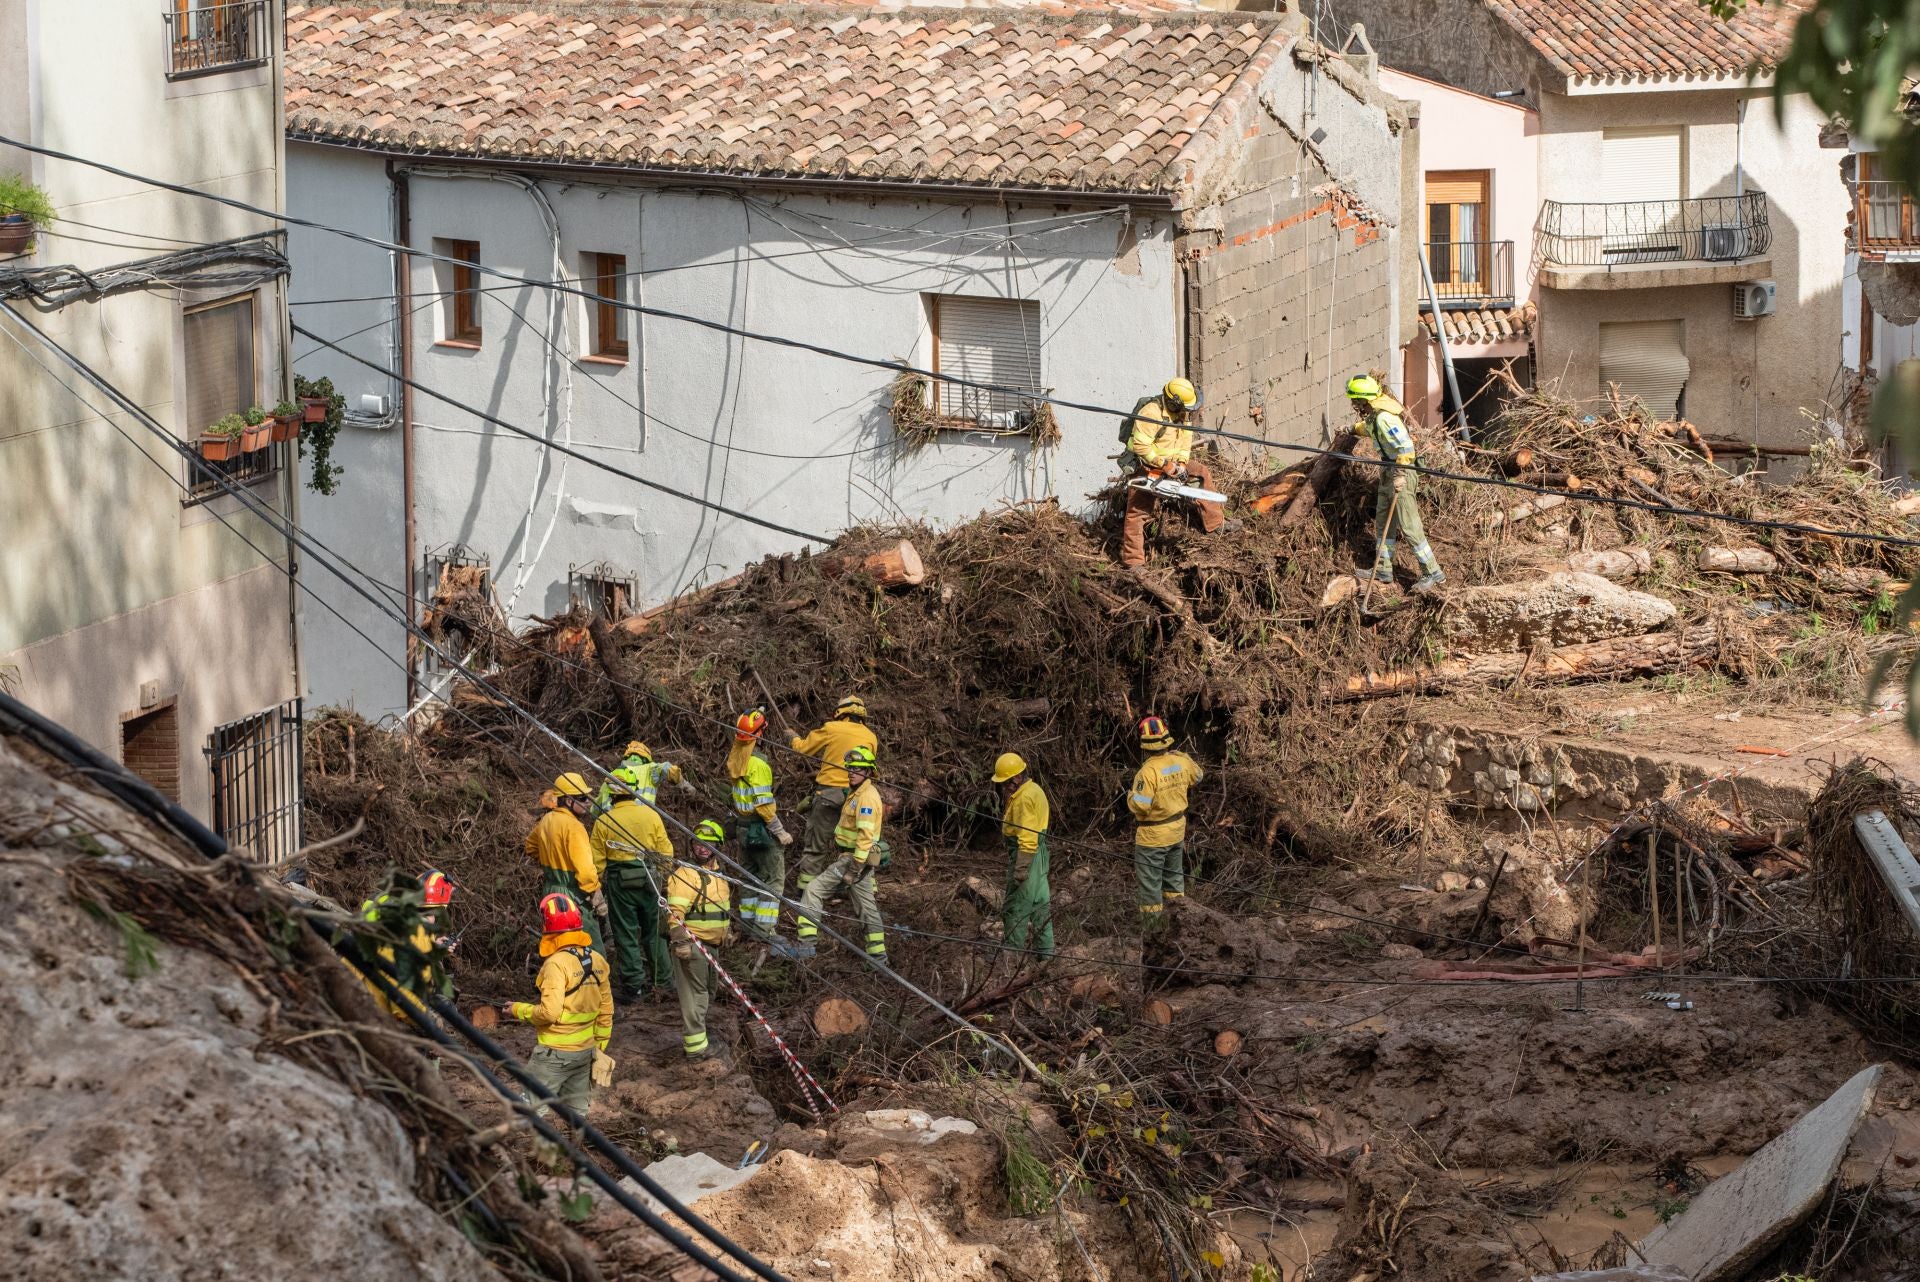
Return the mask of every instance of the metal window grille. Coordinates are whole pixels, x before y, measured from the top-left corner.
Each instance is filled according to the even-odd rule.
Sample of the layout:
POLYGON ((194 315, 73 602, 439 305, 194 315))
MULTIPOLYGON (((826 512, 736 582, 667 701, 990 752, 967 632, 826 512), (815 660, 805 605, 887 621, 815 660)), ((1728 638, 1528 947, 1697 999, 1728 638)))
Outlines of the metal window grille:
POLYGON ((1514 295, 1513 241, 1430 241, 1426 247, 1436 295, 1441 305, 1482 306, 1494 303, 1511 303, 1514 295))
MULTIPOLYGON (((229 482, 251 484, 273 477, 285 466, 286 452, 293 448, 290 443, 270 444, 264 449, 238 454, 232 459, 221 461, 200 460, 203 465, 229 482)), ((183 504, 190 507, 226 492, 220 480, 210 475, 199 466, 191 466, 190 470, 190 486, 183 504)))
POLYGON ((271 28, 266 0, 230 0, 224 3, 199 4, 186 0, 177 0, 163 13, 168 79, 181 79, 261 65, 269 60, 271 28))
POLYGON ((569 597, 582 601, 595 615, 616 622, 631 613, 637 594, 636 580, 609 562, 599 562, 586 565, 569 566, 569 597))
POLYGON ((276 707, 217 727, 210 736, 205 751, 211 775, 211 827, 232 846, 245 849, 258 861, 269 862, 291 856, 302 846, 302 786, 303 770, 302 703, 295 699, 276 707))
POLYGON ((1042 392, 1040 307, 1038 301, 934 295, 929 298, 934 344, 934 371, 1010 389, 998 392, 937 379, 932 389, 933 407, 957 427, 1016 433, 1030 429, 1036 404, 1031 395, 1042 392))

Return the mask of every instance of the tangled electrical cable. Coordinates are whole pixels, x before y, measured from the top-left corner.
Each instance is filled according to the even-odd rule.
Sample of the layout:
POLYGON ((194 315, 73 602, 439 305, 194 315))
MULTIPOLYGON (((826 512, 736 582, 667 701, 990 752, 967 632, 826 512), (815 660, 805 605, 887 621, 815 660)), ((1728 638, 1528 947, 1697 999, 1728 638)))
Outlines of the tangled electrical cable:
POLYGON ((0 275, 0 300, 27 299, 39 310, 50 311, 78 301, 93 301, 129 291, 154 288, 244 290, 290 274, 290 262, 277 244, 285 233, 272 231, 170 252, 90 271, 68 264, 0 275))

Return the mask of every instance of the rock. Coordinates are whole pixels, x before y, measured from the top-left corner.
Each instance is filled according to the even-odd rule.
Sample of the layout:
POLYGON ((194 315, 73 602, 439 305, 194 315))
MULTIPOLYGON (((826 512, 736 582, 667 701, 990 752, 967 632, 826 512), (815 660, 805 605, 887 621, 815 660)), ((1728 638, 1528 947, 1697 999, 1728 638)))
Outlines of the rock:
POLYGON ((1574 553, 1567 558, 1569 568, 1578 573, 1595 575, 1610 580, 1622 580, 1649 573, 1651 569, 1651 556, 1646 548, 1626 548, 1574 553))
POLYGON ((1434 884, 1435 889, 1442 893, 1458 893, 1466 890, 1469 885, 1469 879, 1465 874, 1454 871, 1448 871, 1440 873, 1436 878, 1434 884))
POLYGON ((1419 948, 1409 945, 1397 943, 1387 943, 1381 949, 1381 957, 1386 960, 1404 961, 1419 960, 1424 959, 1424 954, 1419 948))
POLYGON ((1440 626, 1441 635, 1454 647, 1478 653, 1525 651, 1541 641, 1556 646, 1644 634, 1672 620, 1677 609, 1663 598, 1621 587, 1597 575, 1562 570, 1535 581, 1452 590, 1440 626))
POLYGON ((869 1027, 868 1017, 859 1005, 845 998, 833 997, 822 1000, 815 1009, 812 1021, 816 1031, 824 1038, 859 1035, 869 1027))

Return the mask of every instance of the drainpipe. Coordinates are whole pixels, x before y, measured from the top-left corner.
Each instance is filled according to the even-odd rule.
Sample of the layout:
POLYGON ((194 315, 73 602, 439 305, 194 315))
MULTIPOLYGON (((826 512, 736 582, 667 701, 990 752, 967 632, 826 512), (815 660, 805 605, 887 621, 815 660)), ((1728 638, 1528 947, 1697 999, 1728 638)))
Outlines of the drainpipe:
MULTIPOLYGON (((415 466, 414 439, 414 381, 410 254, 397 251, 393 256, 398 318, 398 338, 402 383, 400 391, 400 427, 402 447, 403 533, 403 581, 406 617, 409 629, 405 642, 406 684, 406 704, 410 709, 418 700, 418 676, 411 627, 415 624, 418 596, 416 579, 417 541, 414 486, 415 466)), ((389 159, 386 163, 387 176, 394 195, 395 241, 404 250, 410 248, 410 206, 408 177, 389 159)))
POLYGON ((1463 442, 1471 440, 1470 429, 1464 415, 1464 402, 1460 392, 1454 364, 1445 334, 1444 319, 1438 303, 1436 290, 1424 248, 1417 253, 1430 310, 1434 318, 1434 326, 1444 368, 1447 389, 1451 395, 1454 408, 1455 429, 1463 442))
MULTIPOLYGON (((304 675, 300 628, 299 549, 294 534, 301 524, 299 453, 297 443, 288 450, 292 458, 285 470, 285 509, 290 525, 287 536, 289 641, 293 697, 305 699, 304 675)), ((270 79, 275 107, 275 209, 287 209, 285 102, 284 84, 285 64, 284 48, 270 50, 270 79)), ((291 276, 279 278, 275 289, 279 329, 280 401, 294 400, 290 292, 291 276)), ((300 809, 295 809, 294 847, 301 845, 300 809)), ((274 31, 284 30, 284 2, 279 7, 274 31)), ((280 248, 289 249, 288 232, 284 227, 280 248)))
POLYGON ((1748 99, 1742 98, 1737 101, 1736 112, 1736 156, 1735 179, 1735 196, 1740 199, 1744 194, 1743 145, 1743 129, 1748 99))

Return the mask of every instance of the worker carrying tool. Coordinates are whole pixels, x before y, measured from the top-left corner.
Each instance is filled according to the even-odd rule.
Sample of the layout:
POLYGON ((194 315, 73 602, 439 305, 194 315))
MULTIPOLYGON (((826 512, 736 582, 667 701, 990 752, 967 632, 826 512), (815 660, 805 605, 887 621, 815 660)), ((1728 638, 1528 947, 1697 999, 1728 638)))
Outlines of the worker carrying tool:
POLYGON ((1210 533, 1238 527, 1239 523, 1228 521, 1224 513, 1225 496, 1213 490, 1210 469, 1192 457, 1192 432, 1189 427, 1202 403, 1200 391, 1186 378, 1174 378, 1166 383, 1159 395, 1147 398, 1135 408, 1127 441, 1127 455, 1136 473, 1127 480, 1121 543, 1121 562, 1129 568, 1145 566, 1147 559, 1145 540, 1146 524, 1164 496, 1193 500, 1203 530, 1210 533))
POLYGON ((793 737, 790 742, 792 750, 821 762, 814 780, 814 790, 806 804, 807 823, 802 840, 802 854, 796 878, 796 891, 802 895, 835 855, 834 831, 848 790, 848 775, 842 764, 848 751, 863 747, 871 754, 877 754, 877 738, 866 724, 868 714, 863 699, 855 694, 840 699, 835 716, 804 737, 793 737))
MULTIPOLYGON (((636 800, 648 806, 657 806, 657 790, 662 780, 678 785, 684 793, 691 795, 697 791, 691 782, 686 779, 680 766, 670 762, 656 762, 650 746, 636 739, 626 744, 620 765, 634 771, 637 781, 634 793, 636 800)), ((604 811, 611 802, 611 785, 602 784, 597 800, 597 809, 604 811)))
POLYGON ((608 907, 608 936, 614 951, 613 990, 616 1004, 638 1000, 655 990, 664 991, 672 982, 667 947, 660 920, 658 883, 663 883, 672 868, 673 846, 658 810, 637 800, 638 774, 624 764, 610 772, 611 805, 593 825, 589 840, 592 860, 608 907))
POLYGON ((1374 582, 1393 584, 1396 537, 1404 533, 1422 573, 1409 589, 1416 594, 1432 593, 1447 581, 1426 538, 1416 496, 1418 473, 1415 445, 1405 422, 1406 409, 1370 374, 1356 374, 1347 381, 1347 395, 1360 419, 1355 428, 1370 437, 1387 466, 1381 468, 1376 490, 1374 582))
POLYGON ((743 928, 758 938, 771 941, 777 937, 781 898, 785 884, 785 853, 794 840, 778 816, 772 767, 764 755, 756 751, 767 726, 766 711, 756 707, 737 718, 734 739, 727 758, 727 770, 731 783, 736 826, 745 865, 758 885, 744 892, 739 913, 743 928))
POLYGON ((876 875, 887 858, 886 844, 881 838, 884 808, 873 779, 878 767, 873 748, 858 745, 845 753, 842 760, 848 784, 832 834, 837 856, 833 864, 808 884, 797 919, 796 934, 800 956, 812 956, 820 918, 824 916, 827 904, 842 888, 849 894, 865 932, 865 950, 868 956, 884 962, 886 953, 884 929, 875 898, 876 875))
MULTIPOLYGON (((555 778, 551 790, 556 802, 552 809, 546 810, 525 839, 524 849, 541 868, 540 886, 543 893, 564 892, 579 902, 589 902, 595 915, 605 915, 607 907, 595 866, 585 821, 594 812, 591 791, 584 777, 578 772, 567 772, 555 778)), ((589 916, 585 928, 595 949, 603 948, 596 920, 589 916)))
MULTIPOLYGON (((407 944, 415 955, 408 959, 410 965, 400 965, 394 945, 385 942, 373 947, 374 956, 388 968, 388 976, 404 1000, 418 1013, 426 1009, 417 993, 424 992, 431 996, 450 996, 452 989, 450 978, 431 962, 435 946, 448 947, 447 941, 435 935, 453 894, 453 883, 438 869, 429 869, 419 877, 418 892, 420 904, 414 928, 407 936, 407 944)), ((386 920, 403 921, 410 905, 404 892, 385 891, 361 904, 361 920, 376 926, 386 920)), ((409 1016, 374 981, 362 976, 377 1006, 395 1019, 409 1024, 409 1016)))
POLYGON ((1139 908, 1144 931, 1153 932, 1164 926, 1164 911, 1184 898, 1184 844, 1189 789, 1203 779, 1203 771, 1187 754, 1172 750, 1173 737, 1164 720, 1150 714, 1139 722, 1140 746, 1145 757, 1134 777, 1127 804, 1135 819, 1134 855, 1139 908))
POLYGON ((562 891, 546 894, 540 901, 542 936, 539 948, 543 961, 536 980, 538 1001, 511 1003, 508 1014, 535 1027, 538 1042, 526 1065, 527 1073, 575 1112, 584 1116, 590 1101, 590 1085, 610 1086, 614 1062, 605 1054, 612 1034, 614 1006, 607 966, 602 954, 591 946, 577 899, 562 891))
POLYGON ((695 863, 676 866, 667 883, 666 893, 672 972, 683 1023, 683 1051, 688 1058, 701 1059, 711 1055, 705 1020, 713 992, 713 967, 692 940, 715 948, 727 942, 730 926, 730 887, 717 873, 721 847, 726 838, 722 824, 709 818, 696 827, 691 853, 695 863))
POLYGON ((1032 779, 1026 761, 1014 752, 1001 753, 994 765, 993 780, 1000 787, 1003 803, 1003 835, 1006 839, 1009 860, 1003 904, 1003 941, 1007 946, 1031 951, 1046 959, 1054 955, 1049 876, 1050 860, 1046 834, 1050 821, 1050 802, 1038 783, 1032 779))

